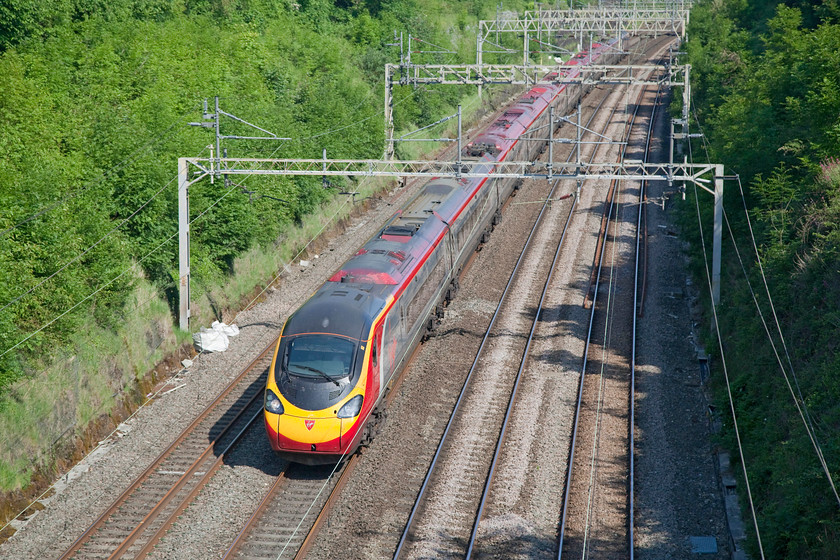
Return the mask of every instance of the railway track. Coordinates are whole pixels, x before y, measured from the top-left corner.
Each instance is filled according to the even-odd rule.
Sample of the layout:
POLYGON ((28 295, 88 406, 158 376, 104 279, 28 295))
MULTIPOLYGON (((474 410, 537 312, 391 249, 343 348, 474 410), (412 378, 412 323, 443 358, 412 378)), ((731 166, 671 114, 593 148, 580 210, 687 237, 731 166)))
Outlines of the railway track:
MULTIPOLYGON (((634 558, 633 506, 634 500, 634 395, 637 310, 639 306, 640 248, 644 248, 642 223, 644 200, 644 185, 613 182, 605 205, 590 285, 583 304, 591 309, 579 387, 561 521, 559 557, 614 558, 634 558)), ((627 146, 640 146, 639 138, 633 140, 634 130, 642 138, 638 156, 647 159, 655 110, 662 92, 644 88, 638 94, 621 158, 627 157, 627 146), (640 117, 640 107, 650 107, 650 114, 640 117)))
MULTIPOLYGON (((335 465, 313 467, 297 464, 289 464, 276 480, 224 554, 223 559, 251 560, 263 559, 276 560, 305 558, 321 529, 328 520, 332 507, 357 466, 361 456, 358 452, 335 465)), ((403 369, 396 379, 388 394, 384 397, 386 411, 398 392, 407 370, 403 369)), ((411 361, 416 354, 416 350, 406 361, 411 361)))
POLYGON ((322 512, 329 509, 329 503, 338 493, 352 471, 359 456, 353 456, 341 465, 312 467, 291 463, 278 478, 224 555, 225 559, 289 559, 304 557, 312 541, 312 528, 316 530, 322 520, 322 512))
POLYGON ((272 355, 273 343, 263 349, 260 353, 176 439, 100 516, 62 555, 61 559, 141 558, 147 555, 221 465, 226 455, 240 439, 261 417, 263 388, 272 355))

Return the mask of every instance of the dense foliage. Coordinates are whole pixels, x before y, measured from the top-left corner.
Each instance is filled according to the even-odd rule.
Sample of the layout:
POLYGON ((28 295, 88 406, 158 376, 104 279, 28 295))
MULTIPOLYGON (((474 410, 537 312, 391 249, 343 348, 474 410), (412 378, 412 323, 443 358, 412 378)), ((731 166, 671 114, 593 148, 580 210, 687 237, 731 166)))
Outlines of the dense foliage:
MULTIPOLYGON (((202 99, 221 96, 221 108, 292 142, 227 141, 228 156, 320 157, 323 147, 331 157, 378 157, 383 147, 382 106, 384 63, 397 60, 393 32, 408 32, 467 57, 474 46, 473 34, 465 31, 484 7, 477 1, 372 0, 361 2, 314 0, 13 0, 0 5, 0 285, 0 389, 48 364, 53 349, 67 343, 92 315, 100 328, 114 329, 135 310, 129 296, 138 278, 147 278, 173 302, 177 277, 177 157, 210 155, 211 131, 186 125, 201 120, 202 99)), ((275 240, 282 228, 297 221, 332 194, 317 181, 250 179, 238 183, 198 182, 190 190, 193 291, 230 274, 233 260, 251 247, 275 240)), ((431 92, 397 88, 397 129, 430 122, 452 110, 463 90, 442 89, 431 92)), ((254 135, 254 130, 232 120, 224 121, 225 134, 254 135)))
MULTIPOLYGON (((694 10, 685 47, 692 70, 695 111, 707 137, 710 160, 726 165, 728 173, 739 173, 746 197, 742 201, 737 183, 728 181, 725 205, 737 244, 781 357, 777 359, 760 319, 731 242, 725 252, 720 325, 725 337, 724 349, 764 551, 768 558, 827 558, 840 556, 840 508, 795 404, 799 400, 834 477, 840 467, 840 341, 840 68, 840 11, 836 2, 750 2, 728 0, 699 3, 694 10), (791 359, 789 367, 771 316, 746 224, 745 204, 749 211, 774 304, 791 359)), ((730 410, 721 374, 718 379, 719 411, 730 410)), ((725 439, 737 458, 731 419, 725 419, 725 439)), ((699 142, 694 147, 695 158, 703 149, 699 142)))

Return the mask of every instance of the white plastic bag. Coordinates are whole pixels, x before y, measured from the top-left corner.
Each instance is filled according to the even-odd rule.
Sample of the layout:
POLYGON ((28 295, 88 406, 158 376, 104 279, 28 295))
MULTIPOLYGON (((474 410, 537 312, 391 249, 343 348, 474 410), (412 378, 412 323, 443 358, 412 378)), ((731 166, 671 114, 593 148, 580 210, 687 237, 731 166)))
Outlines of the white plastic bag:
POLYGON ((234 324, 228 325, 222 322, 214 321, 211 326, 212 329, 222 333, 229 337, 233 337, 239 335, 239 330, 238 326, 234 324))
POLYGON ((198 352, 223 352, 229 347, 229 339, 227 335, 217 330, 202 328, 200 332, 194 334, 193 337, 195 347, 198 352))

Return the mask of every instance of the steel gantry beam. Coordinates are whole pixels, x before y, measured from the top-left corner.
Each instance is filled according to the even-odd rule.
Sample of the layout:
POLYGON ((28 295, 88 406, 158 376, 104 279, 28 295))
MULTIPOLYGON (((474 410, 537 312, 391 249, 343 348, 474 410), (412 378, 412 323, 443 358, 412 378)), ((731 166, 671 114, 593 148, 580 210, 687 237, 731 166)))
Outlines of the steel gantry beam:
POLYGON ((512 54, 520 50, 501 45, 502 34, 514 34, 523 38, 522 52, 526 58, 531 51, 530 42, 535 41, 539 46, 535 52, 546 52, 542 50, 569 35, 581 45, 585 34, 620 37, 625 33, 631 33, 635 35, 656 36, 672 34, 683 38, 689 19, 690 2, 664 2, 660 3, 635 3, 624 6, 594 6, 575 9, 542 9, 526 12, 522 18, 510 18, 498 17, 494 20, 480 20, 477 38, 477 63, 482 63, 482 53, 512 54), (490 50, 485 48, 486 43, 490 45, 490 50))
MULTIPOLYGON (((241 138, 222 135, 219 130, 220 115, 231 117, 263 132, 268 132, 218 109, 212 114, 205 109, 205 118, 213 122, 191 123, 197 126, 216 127, 215 158, 179 158, 179 258, 180 326, 187 331, 190 317, 189 208, 189 186, 206 177, 212 179, 240 175, 383 177, 460 178, 484 177, 530 179, 568 179, 578 181, 590 179, 658 180, 692 182, 715 195, 714 300, 719 300, 720 248, 720 212, 723 189, 723 170, 721 165, 628 162, 620 163, 595 163, 489 162, 458 161, 394 161, 393 106, 393 86, 398 85, 475 85, 479 87, 490 84, 517 84, 527 86, 539 83, 651 85, 684 86, 684 121, 687 105, 689 67, 672 64, 654 65, 609 65, 577 66, 575 77, 567 76, 568 66, 555 65, 532 64, 530 46, 535 40, 540 53, 567 54, 557 43, 564 33, 574 33, 581 45, 585 33, 619 37, 618 51, 625 31, 640 35, 683 34, 691 2, 634 2, 633 6, 588 8, 573 10, 539 10, 526 13, 523 18, 498 18, 493 21, 481 21, 477 40, 477 64, 433 65, 412 64, 410 56, 401 57, 401 64, 385 64, 385 128, 386 148, 383 160, 344 160, 320 159, 266 159, 221 157, 220 138, 241 138), (482 64, 483 47, 492 34, 497 37, 495 47, 505 54, 522 54, 522 64, 482 64), (501 33, 520 33, 524 39, 522 51, 501 47, 499 38, 501 33), (714 181, 714 191, 703 185, 714 181), (710 173, 714 174, 714 179, 703 178, 710 173)), ((280 140, 269 132, 265 140, 280 140)), ((568 141, 548 139, 549 144, 568 141)), ((461 140, 459 107, 459 148, 461 140)))
POLYGON ((694 183, 715 196, 715 212, 713 268, 714 303, 719 302, 721 233, 723 182, 723 166, 718 164, 674 163, 649 163, 638 161, 626 161, 622 163, 554 163, 523 161, 516 162, 452 161, 396 161, 392 160, 310 159, 216 158, 206 158, 179 158, 178 165, 179 189, 179 320, 181 329, 189 330, 190 304, 189 221, 189 186, 205 177, 218 178, 242 175, 306 176, 318 177, 341 176, 352 178, 371 177, 473 178, 491 176, 495 178, 593 180, 680 181, 694 183), (714 182, 714 189, 707 187, 714 182))
POLYGON ((550 35, 554 33, 585 31, 594 33, 613 34, 626 31, 639 35, 660 35, 672 33, 682 36, 688 21, 688 4, 674 4, 673 7, 636 7, 630 6, 620 7, 608 6, 558 10, 541 10, 525 12, 524 17, 520 19, 510 19, 484 20, 479 22, 479 31, 481 37, 487 38, 498 33, 530 33, 550 35))
POLYGON ((184 179, 192 183, 201 178, 212 176, 261 175, 329 177, 340 176, 353 178, 364 177, 474 178, 491 177, 498 178, 548 179, 603 179, 687 181, 703 183, 702 176, 715 170, 714 164, 669 163, 647 163, 639 161, 632 161, 621 163, 554 163, 550 166, 544 161, 504 161, 500 162, 469 160, 455 161, 417 160, 289 159, 233 158, 181 158, 196 169, 184 179))
POLYGON ((549 65, 531 64, 527 65, 493 64, 451 64, 447 65, 427 64, 398 65, 394 64, 386 64, 386 83, 390 85, 408 85, 417 86, 433 84, 440 85, 482 85, 495 84, 532 85, 540 83, 593 85, 598 84, 647 85, 684 86, 685 80, 679 76, 686 74, 686 65, 590 65, 575 67, 579 74, 572 77, 565 75, 570 67, 557 64, 549 65), (655 71, 665 71, 662 77, 645 77, 655 71))

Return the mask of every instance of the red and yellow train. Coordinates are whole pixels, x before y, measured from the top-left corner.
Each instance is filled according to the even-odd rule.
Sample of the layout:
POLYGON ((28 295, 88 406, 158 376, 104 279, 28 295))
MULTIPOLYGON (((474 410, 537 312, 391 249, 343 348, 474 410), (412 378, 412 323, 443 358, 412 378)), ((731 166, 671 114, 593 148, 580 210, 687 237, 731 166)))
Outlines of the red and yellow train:
MULTIPOLYGON (((364 442, 372 439, 382 412, 379 407, 395 375, 455 291, 459 271, 500 216, 500 209, 515 187, 515 179, 494 179, 490 165, 484 178, 432 179, 399 211, 284 323, 268 376, 264 406, 265 425, 272 449, 292 461, 310 464, 331 463, 351 454, 364 442)), ((463 149, 462 157, 482 161, 534 161, 543 145, 527 138, 547 136, 537 129, 546 124, 550 104, 562 113, 569 112, 582 94, 583 86, 548 82, 531 88, 463 149)), ((612 42, 593 45, 590 52, 581 52, 563 66, 562 77, 577 77, 580 65, 609 62, 617 56, 612 42)))

